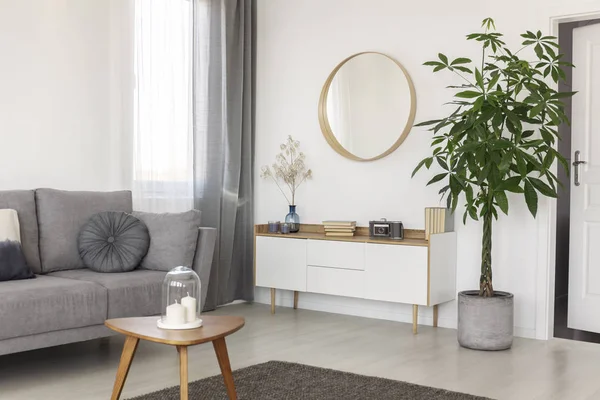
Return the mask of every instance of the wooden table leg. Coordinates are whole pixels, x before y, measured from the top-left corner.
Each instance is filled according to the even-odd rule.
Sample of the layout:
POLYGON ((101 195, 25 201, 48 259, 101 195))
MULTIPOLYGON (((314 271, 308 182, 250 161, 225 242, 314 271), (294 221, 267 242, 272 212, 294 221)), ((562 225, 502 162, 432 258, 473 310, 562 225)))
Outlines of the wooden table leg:
POLYGON ((180 366, 180 400, 188 400, 188 357, 187 346, 176 346, 179 354, 180 366))
POLYGON ((270 289, 271 293, 271 314, 274 314, 275 312, 275 299, 276 289, 274 288, 272 288, 270 289))
POLYGON ((299 293, 298 291, 294 291, 294 299, 293 308, 296 309, 298 308, 298 299, 299 293))
POLYGON ((232 400, 236 400, 237 396, 233 378, 229 359, 225 340, 224 338, 220 338, 213 341, 214 348, 219 364, 227 391, 229 399, 232 400))
POLYGON ((413 305, 413 334, 417 334, 418 316, 418 305, 413 305))
POLYGON ((433 327, 438 327, 438 305, 434 305, 433 308, 433 327))
POLYGON ((135 337, 127 336, 124 345, 119 365, 116 376, 112 394, 111 400, 117 400, 120 398, 124 385, 126 379, 134 356, 139 342, 139 339, 135 337))

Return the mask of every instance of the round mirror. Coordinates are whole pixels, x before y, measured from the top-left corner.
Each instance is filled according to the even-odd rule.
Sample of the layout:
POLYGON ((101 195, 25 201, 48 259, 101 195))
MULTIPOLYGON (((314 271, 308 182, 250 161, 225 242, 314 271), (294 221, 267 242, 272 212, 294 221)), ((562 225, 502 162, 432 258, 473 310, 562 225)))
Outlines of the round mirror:
POLYGON ((319 102, 319 120, 323 134, 332 148, 345 157, 359 161, 371 161, 385 157, 397 149, 407 136, 413 124, 416 111, 416 97, 413 84, 407 72, 399 62, 384 54, 372 52, 366 52, 353 55, 342 61, 331 73, 324 85, 319 102))

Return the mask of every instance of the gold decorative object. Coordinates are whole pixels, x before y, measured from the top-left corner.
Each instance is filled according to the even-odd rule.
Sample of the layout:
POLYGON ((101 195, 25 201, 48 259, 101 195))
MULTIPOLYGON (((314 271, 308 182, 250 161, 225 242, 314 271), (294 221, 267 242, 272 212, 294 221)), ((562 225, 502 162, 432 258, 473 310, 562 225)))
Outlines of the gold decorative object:
POLYGON ((432 234, 454 231, 454 220, 452 210, 442 207, 427 207, 425 210, 425 239, 429 241, 431 233, 432 234))
POLYGON ((320 126, 325 139, 336 152, 345 157, 357 161, 371 161, 383 158, 397 149, 407 137, 413 125, 416 112, 416 95, 413 83, 407 71, 398 61, 387 55, 376 52, 362 52, 351 56, 342 61, 331 73, 324 84, 319 100, 318 113, 320 126))

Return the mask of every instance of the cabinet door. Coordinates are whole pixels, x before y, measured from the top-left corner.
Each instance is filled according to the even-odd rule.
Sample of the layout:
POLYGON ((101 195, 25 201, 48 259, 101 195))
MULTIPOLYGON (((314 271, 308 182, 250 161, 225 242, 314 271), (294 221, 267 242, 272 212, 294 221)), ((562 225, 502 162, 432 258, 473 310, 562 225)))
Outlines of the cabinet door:
POLYGON ((365 276, 366 280, 365 291, 365 297, 369 299, 420 305, 427 305, 428 299, 428 260, 427 247, 396 245, 366 244, 366 255, 365 276))
POLYGON ((260 236, 256 238, 256 286, 299 291, 306 292, 306 276, 307 272, 306 255, 306 240, 302 239, 264 237, 260 236))

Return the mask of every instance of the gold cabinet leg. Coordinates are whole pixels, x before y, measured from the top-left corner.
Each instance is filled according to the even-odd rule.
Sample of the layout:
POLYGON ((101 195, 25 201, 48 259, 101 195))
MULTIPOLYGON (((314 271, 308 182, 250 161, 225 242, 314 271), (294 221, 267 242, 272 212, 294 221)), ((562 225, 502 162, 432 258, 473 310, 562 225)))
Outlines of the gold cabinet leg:
POLYGON ((293 308, 296 309, 298 308, 298 301, 299 293, 298 291, 294 291, 294 299, 293 308))
POLYGON ((434 305, 433 308, 433 327, 438 327, 438 305, 434 305))
POLYGON ((276 290, 275 288, 271 288, 271 314, 274 314, 275 312, 275 296, 276 290))
POLYGON ((418 305, 414 304, 416 305, 413 305, 413 334, 417 334, 418 315, 418 305))
POLYGON ((180 400, 188 400, 188 357, 187 346, 176 346, 179 354, 180 362, 180 400))

